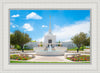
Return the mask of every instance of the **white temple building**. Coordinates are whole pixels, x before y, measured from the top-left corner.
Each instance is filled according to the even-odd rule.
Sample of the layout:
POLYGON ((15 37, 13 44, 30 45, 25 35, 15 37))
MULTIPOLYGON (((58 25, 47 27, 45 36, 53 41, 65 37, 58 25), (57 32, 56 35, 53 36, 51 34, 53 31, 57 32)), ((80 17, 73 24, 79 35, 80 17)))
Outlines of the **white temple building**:
POLYGON ((46 44, 52 43, 52 44, 56 43, 56 35, 53 35, 53 34, 49 32, 48 34, 44 36, 44 43, 48 43, 46 44))
MULTIPOLYGON (((47 44, 49 45, 50 44, 52 44, 52 45, 56 43, 56 35, 53 35, 52 31, 51 30, 51 22, 50 20, 49 26, 49 30, 48 34, 44 36, 44 44, 48 45, 47 44)), ((50 19, 51 21, 51 16, 50 19)))
POLYGON ((56 41, 56 35, 53 34, 51 28, 51 16, 50 18, 49 29, 47 34, 45 35, 44 36, 44 41, 42 42, 30 42, 24 45, 27 45, 29 47, 26 47, 31 49, 35 47, 48 47, 50 44, 52 47, 61 47, 72 48, 77 46, 73 43, 71 42, 60 42, 60 43, 56 41), (60 45, 61 46, 59 46, 59 45, 60 45))

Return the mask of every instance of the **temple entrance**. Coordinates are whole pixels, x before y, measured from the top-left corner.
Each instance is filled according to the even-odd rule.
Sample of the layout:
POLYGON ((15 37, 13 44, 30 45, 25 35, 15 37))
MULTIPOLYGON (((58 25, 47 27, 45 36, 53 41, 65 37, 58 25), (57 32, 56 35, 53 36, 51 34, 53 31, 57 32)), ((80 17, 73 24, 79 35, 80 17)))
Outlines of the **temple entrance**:
POLYGON ((48 43, 52 43, 52 40, 48 40, 48 43))

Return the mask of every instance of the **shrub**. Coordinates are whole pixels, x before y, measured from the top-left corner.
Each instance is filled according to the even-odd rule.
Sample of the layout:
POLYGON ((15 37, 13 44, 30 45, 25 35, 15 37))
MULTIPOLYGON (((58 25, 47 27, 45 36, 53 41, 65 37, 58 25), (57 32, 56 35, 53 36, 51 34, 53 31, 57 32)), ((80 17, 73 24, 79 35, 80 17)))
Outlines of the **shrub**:
MULTIPOLYGON (((68 48, 68 50, 73 51, 77 51, 78 47, 74 47, 76 48, 68 48)), ((82 48, 81 46, 79 50, 82 51, 87 48, 85 47, 87 46, 82 46, 82 48)))
POLYGON ((25 50, 29 48, 28 47, 27 45, 24 45, 24 48, 25 50))
POLYGON ((83 47, 80 47, 80 50, 83 50, 83 47))
POLYGON ((15 45, 15 47, 17 50, 21 50, 21 47, 19 45, 15 45))
POLYGON ((84 49, 86 49, 86 46, 83 46, 84 49))
POLYGON ((60 46, 60 44, 57 45, 60 46))
POLYGON ((86 46, 82 46, 81 48, 80 46, 80 50, 82 50, 86 49, 86 46))
POLYGON ((40 44, 40 48, 41 47, 44 45, 40 44))
POLYGON ((33 50, 32 46, 31 48, 26 45, 24 45, 24 50, 33 50))

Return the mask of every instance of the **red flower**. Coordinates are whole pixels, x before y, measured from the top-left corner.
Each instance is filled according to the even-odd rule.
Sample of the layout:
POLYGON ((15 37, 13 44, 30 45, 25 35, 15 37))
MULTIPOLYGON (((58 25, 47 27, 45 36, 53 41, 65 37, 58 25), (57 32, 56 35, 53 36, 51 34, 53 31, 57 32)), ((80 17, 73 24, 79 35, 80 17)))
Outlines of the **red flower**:
POLYGON ((22 57, 25 58, 25 57, 26 56, 22 57))
POLYGON ((72 62, 74 59, 75 58, 72 58, 72 62))
POLYGON ((27 60, 27 58, 24 59, 27 60))
POLYGON ((16 60, 18 60, 17 58, 16 60))
POLYGON ((84 59, 87 60, 87 58, 84 59))
POLYGON ((76 61, 76 57, 74 60, 76 61))
POLYGON ((83 58, 80 59, 83 60, 83 58))

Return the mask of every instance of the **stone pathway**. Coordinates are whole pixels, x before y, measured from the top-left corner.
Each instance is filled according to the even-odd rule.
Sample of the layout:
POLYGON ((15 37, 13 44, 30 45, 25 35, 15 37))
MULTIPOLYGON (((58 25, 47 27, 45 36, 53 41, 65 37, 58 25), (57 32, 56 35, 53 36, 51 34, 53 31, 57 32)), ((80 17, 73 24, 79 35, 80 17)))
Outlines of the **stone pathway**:
POLYGON ((29 60, 26 61, 28 61, 41 62, 73 62, 69 60, 64 58, 64 56, 36 56, 36 57, 29 60))

